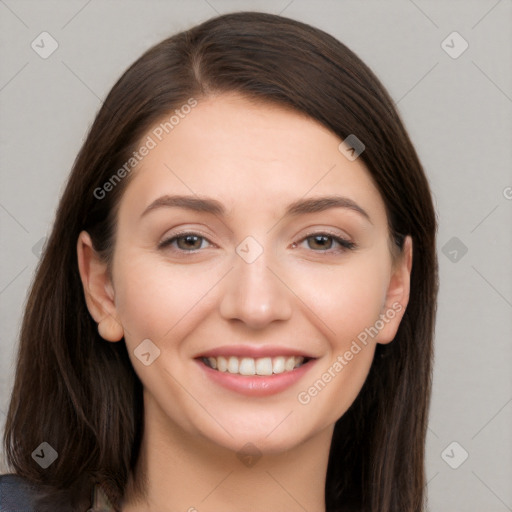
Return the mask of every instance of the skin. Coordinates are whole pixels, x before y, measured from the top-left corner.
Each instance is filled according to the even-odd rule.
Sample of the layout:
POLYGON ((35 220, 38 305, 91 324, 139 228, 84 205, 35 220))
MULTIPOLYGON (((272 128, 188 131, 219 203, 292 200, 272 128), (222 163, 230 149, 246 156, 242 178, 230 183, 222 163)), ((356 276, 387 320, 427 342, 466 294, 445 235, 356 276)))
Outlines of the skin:
POLYGON ((385 206, 361 159, 350 161, 337 149, 341 140, 318 122, 285 108, 251 102, 233 93, 203 99, 138 165, 120 203, 111 277, 93 249, 88 233, 82 231, 77 244, 79 266, 88 308, 106 342, 124 341, 144 389, 145 427, 139 468, 145 470, 148 478, 147 498, 139 501, 128 491, 122 511, 220 511, 324 510, 325 475, 334 424, 356 398, 368 374, 376 344, 392 342, 408 301, 413 242, 407 236, 402 256, 394 259, 390 246, 385 206), (219 345, 242 344, 294 347, 317 357, 312 369, 291 387, 270 397, 248 397, 213 384, 193 357, 219 345), (354 339, 392 308, 396 313, 370 341, 306 404, 299 402, 298 393, 306 391, 350 348, 354 339), (158 207, 140 217, 147 206, 165 193, 213 198, 222 203, 227 213, 220 215, 174 207, 158 207), (285 216, 286 207, 294 201, 335 194, 349 198, 366 211, 370 219, 350 208, 335 207, 319 212, 285 216), (207 240, 199 239, 197 251, 187 253, 182 242, 159 250, 158 244, 181 231, 193 231, 207 240), (234 251, 247 236, 253 237, 264 251, 254 262, 248 263, 234 251), (160 356, 147 367, 133 353, 143 339, 150 339, 160 350, 160 356), (235 455, 250 441, 263 456, 249 468, 235 455), (356 243, 354 249, 344 249, 329 238, 319 245, 311 235, 327 231, 356 243))

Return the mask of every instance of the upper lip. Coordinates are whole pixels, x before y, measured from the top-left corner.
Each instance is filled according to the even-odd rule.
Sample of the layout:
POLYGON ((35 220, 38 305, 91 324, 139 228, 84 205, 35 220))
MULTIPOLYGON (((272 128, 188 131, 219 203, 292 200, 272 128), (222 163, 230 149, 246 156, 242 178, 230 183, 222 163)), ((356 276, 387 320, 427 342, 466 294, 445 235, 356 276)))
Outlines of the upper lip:
POLYGON ((200 353, 195 358, 206 357, 217 357, 221 356, 226 357, 232 356, 237 357, 248 357, 256 359, 265 357, 288 356, 301 356, 305 358, 314 358, 316 357, 298 348, 294 348, 271 345, 261 345, 256 346, 246 345, 227 345, 219 347, 200 353))

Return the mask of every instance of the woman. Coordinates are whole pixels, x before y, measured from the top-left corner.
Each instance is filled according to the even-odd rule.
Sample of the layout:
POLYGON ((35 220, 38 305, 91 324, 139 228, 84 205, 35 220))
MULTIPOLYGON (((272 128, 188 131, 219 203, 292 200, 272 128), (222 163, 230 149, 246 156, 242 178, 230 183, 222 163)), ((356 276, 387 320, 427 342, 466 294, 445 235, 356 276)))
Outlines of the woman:
POLYGON ((3 494, 13 501, 12 486, 41 510, 136 510, 367 511, 419 511, 424 509, 424 450, 431 382, 432 344, 437 292, 436 223, 428 182, 391 99, 373 73, 348 48, 324 32, 293 20, 264 13, 238 13, 220 16, 170 38, 150 49, 125 72, 107 97, 76 160, 30 293, 23 321, 17 371, 4 437, 7 458, 16 476, 3 476, 3 494))

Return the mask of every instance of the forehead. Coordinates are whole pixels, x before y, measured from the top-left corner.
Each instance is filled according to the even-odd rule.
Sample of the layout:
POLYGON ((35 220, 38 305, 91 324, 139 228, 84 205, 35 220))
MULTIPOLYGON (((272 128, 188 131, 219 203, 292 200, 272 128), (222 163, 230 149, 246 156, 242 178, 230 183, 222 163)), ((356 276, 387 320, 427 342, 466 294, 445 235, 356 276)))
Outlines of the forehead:
POLYGON ((340 194, 361 202, 376 216, 385 216, 384 203, 361 159, 350 161, 337 149, 342 140, 321 124, 298 112, 267 103, 255 103, 235 94, 225 94, 202 100, 187 114, 181 116, 176 124, 165 124, 172 114, 161 119, 141 140, 153 139, 154 146, 136 167, 121 204, 121 209, 135 209, 141 212, 152 200, 163 194, 194 194, 213 197, 225 204, 228 209, 278 209, 300 198, 317 195, 340 194))

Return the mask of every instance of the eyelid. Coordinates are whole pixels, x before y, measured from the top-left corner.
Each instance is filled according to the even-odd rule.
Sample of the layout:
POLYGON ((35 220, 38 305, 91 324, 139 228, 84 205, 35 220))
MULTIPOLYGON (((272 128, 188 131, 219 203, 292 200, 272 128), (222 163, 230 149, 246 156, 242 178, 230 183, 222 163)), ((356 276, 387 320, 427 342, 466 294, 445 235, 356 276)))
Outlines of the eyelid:
POLYGON ((321 227, 315 227, 306 229, 306 234, 302 235, 302 239, 315 235, 324 234, 335 237, 343 238, 343 239, 351 241, 352 237, 347 233, 341 229, 337 231, 335 228, 321 227))
POLYGON ((318 235, 326 235, 331 236, 334 238, 340 238, 350 242, 354 242, 353 238, 346 232, 342 230, 336 230, 335 228, 321 227, 315 227, 311 228, 307 228, 305 235, 301 235, 301 241, 311 236, 318 235))

